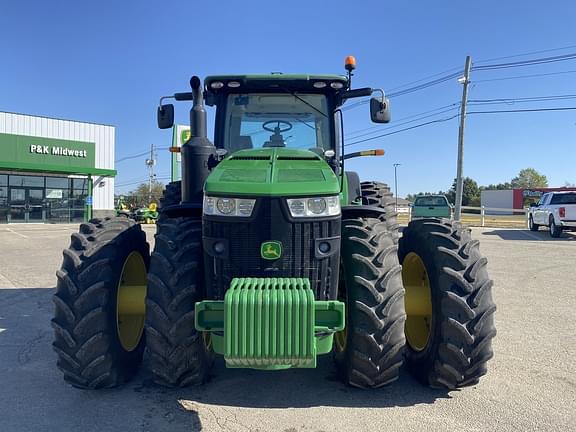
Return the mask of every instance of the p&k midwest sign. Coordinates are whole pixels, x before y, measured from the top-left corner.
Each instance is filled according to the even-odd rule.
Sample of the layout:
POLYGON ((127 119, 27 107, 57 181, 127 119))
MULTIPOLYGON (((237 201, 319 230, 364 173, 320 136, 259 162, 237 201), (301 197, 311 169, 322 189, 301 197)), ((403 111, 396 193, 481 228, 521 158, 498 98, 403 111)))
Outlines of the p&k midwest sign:
POLYGON ((54 155, 74 157, 87 158, 87 150, 81 150, 58 146, 41 145, 31 144, 30 147, 30 153, 43 154, 50 154, 54 155))
POLYGON ((102 171, 95 168, 95 143, 19 135, 7 134, 0 133, 0 169, 8 169, 33 171, 87 174, 102 171))

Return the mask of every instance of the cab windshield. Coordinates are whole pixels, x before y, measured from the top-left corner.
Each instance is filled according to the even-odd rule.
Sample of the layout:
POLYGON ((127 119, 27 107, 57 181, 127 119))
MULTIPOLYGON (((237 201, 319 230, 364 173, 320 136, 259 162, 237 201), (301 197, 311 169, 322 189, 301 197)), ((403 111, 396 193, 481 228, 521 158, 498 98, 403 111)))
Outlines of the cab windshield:
POLYGON ((271 148, 275 147, 309 149, 316 152, 322 152, 331 148, 330 129, 326 96, 317 94, 232 94, 227 97, 223 146, 231 153, 244 149, 271 148))

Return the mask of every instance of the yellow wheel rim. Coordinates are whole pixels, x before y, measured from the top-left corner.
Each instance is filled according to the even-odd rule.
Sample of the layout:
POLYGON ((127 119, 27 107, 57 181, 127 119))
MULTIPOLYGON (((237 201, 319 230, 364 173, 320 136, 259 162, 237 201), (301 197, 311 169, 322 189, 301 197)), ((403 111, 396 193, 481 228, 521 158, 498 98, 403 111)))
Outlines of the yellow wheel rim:
POLYGON ((405 305, 406 315, 405 332, 407 341, 410 347, 416 351, 422 351, 427 345, 431 335, 432 306, 430 282, 426 268, 420 256, 411 251, 404 259, 402 266, 402 277, 405 290, 405 305))
POLYGON ((119 339, 122 346, 126 351, 133 351, 138 345, 143 333, 145 317, 145 302, 147 287, 147 273, 144 261, 140 253, 134 251, 130 253, 123 264, 121 276, 118 287, 117 300, 117 330, 119 339))

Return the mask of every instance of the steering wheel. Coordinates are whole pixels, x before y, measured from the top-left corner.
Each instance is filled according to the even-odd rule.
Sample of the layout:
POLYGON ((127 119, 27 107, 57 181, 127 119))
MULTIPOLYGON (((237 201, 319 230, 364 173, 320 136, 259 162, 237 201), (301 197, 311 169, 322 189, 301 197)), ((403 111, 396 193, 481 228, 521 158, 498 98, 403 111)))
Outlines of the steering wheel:
POLYGON ((266 122, 262 124, 263 129, 269 132, 275 133, 277 134, 289 131, 293 128, 293 126, 290 122, 282 120, 272 120, 266 122), (278 125, 277 126, 273 128, 268 125, 274 124, 278 125), (283 129, 279 126, 283 125, 287 126, 283 129))

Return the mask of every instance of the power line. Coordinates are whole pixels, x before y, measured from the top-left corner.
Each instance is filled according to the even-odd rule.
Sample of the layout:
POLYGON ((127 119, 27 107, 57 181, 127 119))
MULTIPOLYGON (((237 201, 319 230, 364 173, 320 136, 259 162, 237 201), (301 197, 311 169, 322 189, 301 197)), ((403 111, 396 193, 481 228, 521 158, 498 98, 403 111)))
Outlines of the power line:
POLYGON ((460 70, 459 72, 444 76, 435 80, 424 83, 417 86, 391 93, 387 95, 388 98, 392 98, 404 95, 443 83, 449 80, 459 77, 462 73, 460 70))
MULTIPOLYGON (((442 75, 438 78, 410 87, 403 89, 404 87, 421 82, 428 78, 424 78, 390 89, 392 90, 401 89, 403 90, 393 91, 387 94, 388 98, 398 97, 438 85, 460 76, 463 73, 461 68, 453 68, 443 72, 427 77, 430 78, 442 75)), ((537 65, 572 60, 576 60, 576 53, 571 53, 562 55, 531 59, 514 62, 491 64, 477 66, 473 66, 471 70, 481 71, 502 69, 537 65)), ((536 51, 522 54, 507 56, 481 61, 480 63, 495 60, 518 57, 540 53, 556 51, 576 47, 576 45, 568 46, 567 47, 536 51)), ((342 108, 343 111, 349 110, 369 102, 369 100, 362 100, 342 108)), ((483 81, 474 81, 478 83, 483 81)))
MULTIPOLYGON (((394 121, 402 122, 402 121, 425 115, 431 113, 443 110, 450 107, 454 107, 460 104, 457 102, 420 113, 404 117, 394 121)), ((356 135, 359 133, 364 132, 370 130, 378 129, 382 130, 382 125, 377 125, 369 127, 350 132, 345 134, 345 137, 352 138, 352 135, 356 135)), ((390 128, 389 126, 383 130, 390 128)), ((439 114, 441 113, 436 113, 439 114)), ((390 126, 393 127, 395 126, 390 126)))
POLYGON ((141 180, 124 183, 118 184, 115 185, 115 188, 124 187, 122 186, 127 186, 140 183, 144 183, 147 179, 146 177, 145 179, 141 179, 141 180))
POLYGON ((472 100, 470 101, 470 105, 480 106, 487 105, 494 105, 505 104, 512 105, 516 103, 546 102, 556 101, 561 100, 567 100, 576 99, 576 95, 560 95, 556 96, 545 96, 533 97, 511 98, 484 99, 472 100))
MULTIPOLYGON (((418 91, 423 90, 430 87, 438 85, 458 77, 463 73, 461 71, 448 75, 446 75, 434 80, 426 82, 422 84, 402 90, 396 92, 388 93, 386 96, 391 99, 397 97, 412 93, 418 91)), ((343 111, 349 110, 361 105, 368 103, 370 99, 367 99, 354 103, 348 106, 343 107, 342 110, 343 111)))
POLYGON ((526 60, 516 62, 512 62, 496 64, 490 64, 482 66, 474 66, 472 69, 476 71, 491 70, 521 67, 529 66, 552 63, 572 60, 576 60, 576 53, 570 53, 570 54, 548 57, 526 60))
POLYGON ((504 113, 508 113, 531 112, 554 111, 576 110, 576 107, 553 107, 551 108, 542 108, 526 109, 504 110, 477 111, 471 111, 467 114, 483 114, 504 113))
POLYGON ((454 106, 454 107, 441 111, 431 114, 419 117, 408 121, 402 122, 386 128, 375 131, 368 132, 358 135, 349 139, 357 139, 361 137, 366 136, 383 131, 388 130, 395 129, 401 126, 432 117, 459 109, 459 106, 454 106))
POLYGON ((473 82, 474 84, 484 82, 496 81, 511 80, 522 79, 527 78, 540 77, 558 75, 565 74, 576 73, 576 70, 570 70, 568 71, 564 71, 548 73, 536 74, 524 75, 505 77, 495 78, 491 79, 475 80, 473 82))
MULTIPOLYGON (((126 183, 116 184, 115 187, 116 188, 133 185, 136 184, 141 184, 145 183, 148 179, 148 177, 139 180, 133 181, 131 181, 126 183)), ((167 175, 168 176, 158 176, 153 180, 163 180, 170 179, 171 177, 167 175)))
MULTIPOLYGON (((150 154, 149 153, 149 151, 145 151, 145 152, 132 155, 121 158, 117 160, 115 160, 115 163, 118 163, 127 160, 132 159, 146 155, 150 154)), ((158 147, 160 148, 156 148, 156 150, 165 150, 170 148, 168 147, 158 147)))
POLYGON ((417 80, 398 86, 388 89, 388 91, 392 91, 418 83, 435 77, 456 71, 462 72, 462 70, 460 67, 456 67, 431 75, 427 76, 418 80, 417 80))
POLYGON ((483 63, 491 61, 501 60, 510 58, 514 58, 543 53, 550 52, 559 51, 574 48, 576 48, 576 45, 570 45, 564 47, 549 49, 535 51, 512 55, 481 60, 479 61, 474 62, 477 63, 483 63))
POLYGON ((345 106, 341 108, 342 111, 346 111, 357 107, 358 106, 369 103, 369 99, 366 99, 352 104, 348 106, 345 106))
POLYGON ((385 137, 391 135, 397 134, 402 132, 418 128, 432 124, 437 123, 445 122, 453 119, 459 117, 459 113, 455 115, 447 118, 436 120, 431 121, 416 125, 396 131, 391 132, 372 137, 346 144, 345 143, 345 147, 354 145, 369 141, 375 139, 385 137))
POLYGON ((114 161, 116 162, 114 163, 118 163, 127 160, 139 157, 148 154, 148 151, 145 152, 129 156, 124 157, 114 161))

